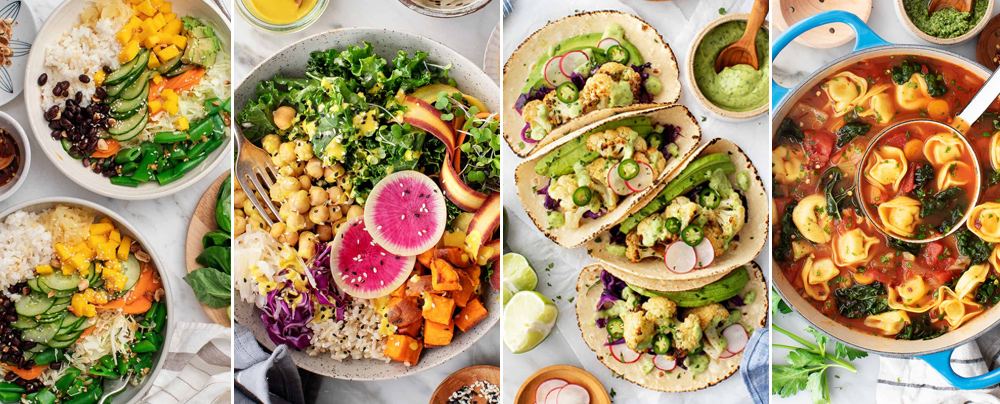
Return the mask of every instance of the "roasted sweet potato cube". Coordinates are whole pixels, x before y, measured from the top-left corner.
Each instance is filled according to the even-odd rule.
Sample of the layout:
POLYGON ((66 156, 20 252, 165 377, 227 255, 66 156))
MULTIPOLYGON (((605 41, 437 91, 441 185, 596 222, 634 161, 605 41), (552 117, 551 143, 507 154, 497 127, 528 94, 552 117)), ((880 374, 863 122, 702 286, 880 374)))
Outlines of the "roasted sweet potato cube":
POLYGON ((431 276, 433 289, 439 291, 455 291, 461 289, 458 273, 454 267, 446 261, 441 259, 434 259, 431 264, 431 276))
POLYGON ((460 281, 461 289, 453 292, 452 297, 455 301, 457 306, 464 308, 474 294, 474 287, 471 278, 466 271, 458 269, 458 272, 460 281))
POLYGON ((405 283, 399 287, 392 292, 390 294, 391 297, 401 298, 402 297, 406 297, 406 285, 405 283))
POLYGON ((461 310, 455 319, 455 325, 463 331, 467 331, 487 317, 488 313, 486 309, 478 299, 468 301, 465 308, 461 310))
POLYGON ((423 295, 424 293, 433 291, 431 275, 424 275, 422 276, 411 276, 404 285, 405 289, 405 296, 410 297, 418 297, 423 295))
POLYGON ((417 255, 417 262, 425 267, 430 267, 432 262, 435 257, 435 248, 430 249, 417 255))
POLYGON ((394 298, 390 299, 386 307, 385 315, 390 325, 400 327, 414 323, 418 323, 422 317, 422 313, 414 298, 394 298))
POLYGON ((428 320, 444 324, 450 322, 453 316, 455 308, 455 302, 453 299, 428 293, 424 295, 423 313, 423 317, 428 320))
POLYGON ((477 265, 474 265, 466 269, 466 270, 472 281, 474 288, 475 293, 479 293, 480 291, 482 276, 482 271, 481 267, 477 265))
POLYGON ((449 345, 454 335, 454 322, 450 321, 446 324, 437 323, 429 320, 425 320, 424 325, 424 345, 430 347, 439 347, 449 345))
POLYGON ((396 334, 406 335, 415 338, 419 335, 423 322, 421 321, 415 321, 413 323, 398 327, 396 331, 396 334))
POLYGON ((470 258, 466 252, 460 248, 456 247, 443 247, 435 249, 435 258, 444 260, 457 267, 466 268, 472 264, 470 258))
POLYGON ((396 335, 388 336, 387 343, 384 352, 385 356, 395 361, 401 362, 409 366, 417 364, 423 347, 422 343, 414 338, 404 335, 396 335))

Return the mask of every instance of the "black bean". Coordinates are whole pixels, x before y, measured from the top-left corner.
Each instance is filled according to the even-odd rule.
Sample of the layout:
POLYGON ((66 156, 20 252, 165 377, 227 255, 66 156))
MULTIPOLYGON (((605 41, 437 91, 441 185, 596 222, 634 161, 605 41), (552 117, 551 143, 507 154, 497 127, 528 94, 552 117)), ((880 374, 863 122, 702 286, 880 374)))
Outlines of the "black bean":
POLYGON ((9 382, 10 381, 17 377, 15 373, 11 372, 9 372, 4 375, 4 380, 9 382))
POLYGON ((108 66, 103 66, 102 69, 106 74, 110 74, 114 71, 108 66))
POLYGON ((48 366, 53 370, 59 370, 61 367, 61 362, 53 362, 48 366))
POLYGON ((77 105, 79 105, 82 101, 83 100, 83 96, 82 92, 79 91, 75 94, 74 99, 77 105))
POLYGON ((45 73, 43 73, 38 77, 37 82, 37 83, 40 87, 41 86, 47 83, 48 75, 45 73))
POLYGON ((48 124, 50 129, 63 129, 63 128, 60 123, 60 121, 53 121, 48 124))
POLYGON ((58 105, 54 105, 46 111, 45 116, 45 117, 47 121, 51 121, 59 117, 60 115, 60 109, 58 105))
POLYGON ((107 95, 107 94, 106 90, 102 87, 98 87, 95 92, 96 97, 100 99, 104 99, 107 95))
POLYGON ((85 74, 81 74, 79 77, 79 81, 83 83, 89 83, 90 81, 91 80, 89 76, 85 74))

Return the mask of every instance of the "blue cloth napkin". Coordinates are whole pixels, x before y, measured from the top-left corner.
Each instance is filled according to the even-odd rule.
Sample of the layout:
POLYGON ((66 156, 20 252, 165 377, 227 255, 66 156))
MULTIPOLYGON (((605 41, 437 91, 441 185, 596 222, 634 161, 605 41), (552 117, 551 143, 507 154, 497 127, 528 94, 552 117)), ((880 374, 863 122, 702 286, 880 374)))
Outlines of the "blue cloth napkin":
POLYGON ((755 331, 751 336, 744 350, 741 365, 741 375, 745 385, 755 404, 763 404, 768 402, 770 388, 769 367, 770 352, 769 335, 769 328, 763 328, 755 331))
POLYGON ((512 0, 503 0, 503 16, 505 17, 512 12, 513 8, 512 0))

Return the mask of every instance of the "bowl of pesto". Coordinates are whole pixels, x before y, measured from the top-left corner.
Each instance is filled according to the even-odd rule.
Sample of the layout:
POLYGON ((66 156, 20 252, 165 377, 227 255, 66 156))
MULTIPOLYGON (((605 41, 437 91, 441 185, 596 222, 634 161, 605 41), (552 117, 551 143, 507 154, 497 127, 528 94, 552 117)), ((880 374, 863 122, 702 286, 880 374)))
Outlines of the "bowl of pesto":
POLYGON ((985 27, 993 11, 995 0, 973 0, 971 10, 967 12, 960 12, 953 8, 945 8, 931 12, 928 7, 929 0, 896 0, 896 9, 898 17, 913 35, 920 39, 934 44, 947 45, 962 43, 978 35, 985 27))
POLYGON ((721 72, 716 73, 714 67, 716 59, 722 50, 739 39, 745 31, 749 14, 729 14, 712 21, 703 28, 694 41, 687 58, 688 67, 687 76, 690 86, 699 102, 713 113, 723 118, 735 120, 749 119, 768 112, 770 65, 768 21, 765 21, 756 38, 756 46, 759 64, 758 69, 743 64, 724 68, 721 72))

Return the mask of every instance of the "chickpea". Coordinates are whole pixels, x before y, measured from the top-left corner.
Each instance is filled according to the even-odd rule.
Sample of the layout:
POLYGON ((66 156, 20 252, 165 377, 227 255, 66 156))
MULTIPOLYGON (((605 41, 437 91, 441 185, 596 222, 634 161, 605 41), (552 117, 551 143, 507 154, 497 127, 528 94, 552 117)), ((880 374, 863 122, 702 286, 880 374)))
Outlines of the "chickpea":
POLYGON ((290 128, 294 119, 296 115, 296 111, 292 107, 288 106, 283 106, 278 108, 272 113, 274 122, 277 127, 282 130, 285 130, 290 128))
POLYGON ((280 144, 277 155, 284 164, 288 164, 295 161, 295 144, 291 142, 287 142, 280 144))
POLYGON ((317 240, 315 234, 308 232, 304 232, 299 236, 298 251, 298 255, 302 258, 306 260, 312 258, 315 253, 316 241, 317 240))
POLYGON ((346 197, 342 190, 339 186, 334 186, 327 189, 328 199, 334 203, 338 204, 342 204, 346 201, 346 197))
POLYGON ((286 201, 286 205, 291 205, 291 210, 296 213, 304 213, 308 211, 310 207, 309 201, 309 197, 307 191, 299 190, 289 196, 288 200, 286 201))
POLYGON ((313 157, 307 163, 305 167, 305 173, 314 179, 318 179, 323 177, 324 168, 323 170, 322 163, 319 158, 313 157))
POLYGON ((265 229, 264 224, 260 218, 256 216, 251 216, 249 219, 249 226, 250 226, 256 229, 265 229))
POLYGON ((246 232, 246 226, 247 222, 245 216, 237 216, 234 221, 234 228, 235 236, 239 236, 246 232))
POLYGON ((300 231, 306 227, 306 218, 302 214, 294 213, 288 217, 288 218, 285 222, 287 231, 294 232, 300 231))
POLYGON ((333 225, 334 232, 339 232, 340 228, 346 223, 347 223, 347 219, 342 219, 342 220, 335 222, 333 225))
POLYGON ((363 215, 364 214, 364 210, 361 206, 357 205, 353 205, 348 209, 347 216, 349 220, 363 215))
POLYGON ((329 218, 329 209, 324 206, 315 206, 310 209, 309 214, 309 218, 312 222, 317 223, 325 223, 329 218))
POLYGON ((318 225, 316 229, 316 233, 318 240, 323 242, 327 242, 331 240, 333 236, 333 230, 332 226, 324 224, 325 225, 318 225))
POLYGON ((265 136, 262 140, 262 146, 265 151, 271 155, 275 155, 278 151, 281 141, 277 135, 273 134, 270 134, 265 136))
POLYGON ((278 240, 280 242, 287 244, 291 246, 295 246, 298 242, 299 234, 296 232, 286 232, 280 236, 278 240))
POLYGON ((309 189, 310 205, 314 206, 318 206, 325 205, 329 200, 329 196, 326 190, 318 186, 314 186, 309 189))
POLYGON ((271 236, 275 238, 276 239, 280 237, 285 231, 286 227, 285 223, 281 222, 277 223, 271 227, 270 232, 271 236))
POLYGON ((303 140, 296 140, 295 153, 299 161, 307 161, 313 158, 314 156, 312 145, 308 142, 303 140))
POLYGON ((343 176, 345 173, 345 169, 340 163, 336 163, 332 166, 326 167, 323 172, 324 179, 328 182, 332 183, 343 176))
POLYGON ((278 175, 285 177, 298 177, 294 173, 294 168, 289 165, 285 165, 282 161, 275 164, 278 168, 278 175))
POLYGON ((335 222, 341 220, 343 217, 343 211, 339 205, 331 205, 329 208, 329 216, 328 221, 335 222))
POLYGON ((297 177, 300 183, 301 189, 309 189, 311 186, 311 178, 307 175, 301 175, 297 177))
POLYGON ((286 199, 286 195, 278 185, 269 189, 269 196, 271 200, 280 203, 286 199))
POLYGON ((241 189, 236 189, 236 190, 234 194, 234 202, 236 206, 242 206, 244 202, 248 200, 248 198, 245 192, 241 189))
POLYGON ((252 203, 249 199, 245 201, 244 201, 241 206, 242 209, 246 215, 251 216, 254 211, 254 208, 252 203))
POLYGON ((288 217, 289 217, 293 214, 291 205, 287 203, 280 205, 279 212, 279 218, 283 221, 287 221, 288 217))
POLYGON ((295 161, 288 164, 290 165, 292 171, 290 176, 298 177, 302 175, 304 171, 304 166, 305 166, 304 162, 299 161, 295 161))

